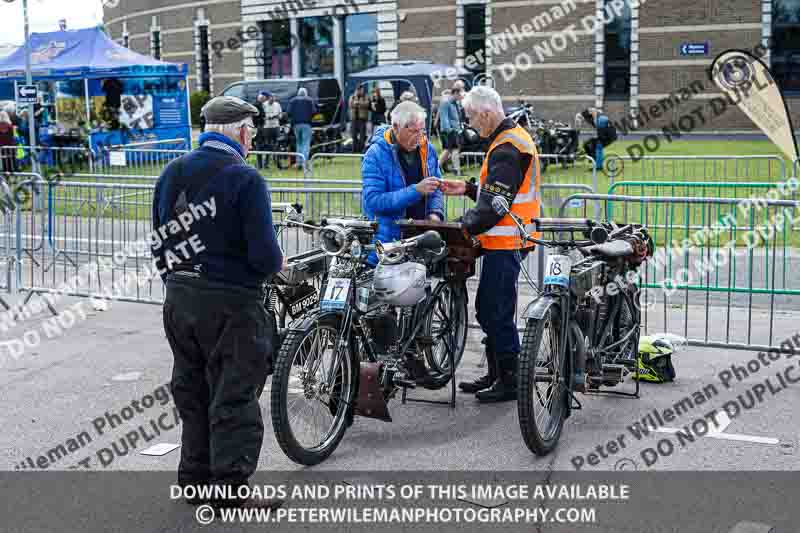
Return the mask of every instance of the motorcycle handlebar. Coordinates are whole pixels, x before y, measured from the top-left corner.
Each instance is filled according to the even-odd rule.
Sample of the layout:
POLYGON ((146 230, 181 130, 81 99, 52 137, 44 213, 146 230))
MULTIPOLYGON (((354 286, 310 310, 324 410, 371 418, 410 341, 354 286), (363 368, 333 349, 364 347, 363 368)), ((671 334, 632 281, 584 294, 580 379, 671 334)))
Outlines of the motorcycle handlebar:
POLYGON ((444 246, 444 242, 439 233, 433 230, 429 230, 424 233, 410 238, 385 244, 378 241, 375 243, 377 253, 382 256, 385 255, 394 255, 408 252, 415 249, 430 251, 439 250, 444 246))

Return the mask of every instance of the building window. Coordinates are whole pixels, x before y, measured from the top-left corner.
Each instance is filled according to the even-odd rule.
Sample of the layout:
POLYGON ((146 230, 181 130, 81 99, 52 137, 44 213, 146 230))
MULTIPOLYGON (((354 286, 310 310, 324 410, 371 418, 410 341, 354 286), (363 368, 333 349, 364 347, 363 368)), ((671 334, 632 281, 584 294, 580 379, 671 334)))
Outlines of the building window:
POLYGON ((211 93, 210 76, 210 63, 209 46, 208 25, 202 25, 198 27, 198 34, 200 51, 199 72, 199 82, 200 90, 211 93))
POLYGON ((301 76, 334 75, 333 19, 329 16, 300 19, 299 26, 301 53, 301 76))
POLYGON ((485 73, 485 50, 486 34, 485 5, 468 5, 464 7, 464 28, 465 32, 464 39, 465 67, 474 73, 485 73), (474 59, 468 59, 471 55, 474 59))
POLYGON ((155 30, 151 32, 151 44, 152 54, 155 59, 161 59, 161 47, 160 30, 155 30))
POLYGON ((263 67, 263 78, 269 78, 290 77, 292 73, 292 39, 290 29, 290 23, 287 19, 277 21, 263 21, 259 22, 261 34, 261 44, 257 48, 257 63, 263 67))
POLYGON ((344 55, 346 75, 377 66, 378 60, 377 55, 378 43, 377 14, 358 14, 345 16, 345 45, 344 55))
MULTIPOLYGON (((605 78, 605 95, 607 99, 630 99, 630 71, 631 43, 631 9, 628 1, 626 0, 622 16, 617 17, 609 24, 605 24, 605 62, 604 66, 605 78)), ((610 13, 614 12, 610 5, 611 1, 606 0, 606 8, 610 13)))
POLYGON ((774 0, 772 11, 771 71, 778 85, 784 93, 800 94, 800 0, 774 0))

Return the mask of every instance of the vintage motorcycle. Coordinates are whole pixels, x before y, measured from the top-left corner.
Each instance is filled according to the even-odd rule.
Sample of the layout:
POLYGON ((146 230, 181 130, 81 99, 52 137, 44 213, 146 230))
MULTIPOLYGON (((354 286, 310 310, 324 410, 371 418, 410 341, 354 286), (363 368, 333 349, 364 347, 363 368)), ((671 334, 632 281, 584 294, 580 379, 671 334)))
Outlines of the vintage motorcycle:
POLYGON ((455 404, 454 374, 465 348, 468 322, 466 278, 474 274, 474 260, 456 257, 439 232, 460 235, 459 224, 414 222, 404 228, 414 235, 396 242, 370 244, 377 224, 366 220, 328 219, 318 229, 323 249, 334 259, 324 285, 319 310, 289 328, 276 361, 271 394, 272 423, 279 444, 289 458, 300 464, 315 465, 325 460, 336 449, 355 415, 391 421, 386 403, 401 390, 403 401, 424 401, 407 399, 407 390, 419 387, 435 390, 451 384, 450 406, 455 404), (367 258, 373 250, 381 260, 374 269, 368 265, 367 258))

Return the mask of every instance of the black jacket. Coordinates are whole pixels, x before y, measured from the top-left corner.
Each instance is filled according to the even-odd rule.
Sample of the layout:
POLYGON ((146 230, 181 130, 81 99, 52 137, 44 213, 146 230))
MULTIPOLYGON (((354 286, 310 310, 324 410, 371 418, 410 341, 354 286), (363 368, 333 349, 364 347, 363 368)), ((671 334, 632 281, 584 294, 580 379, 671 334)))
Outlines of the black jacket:
POLYGON ((258 110, 258 115, 253 117, 253 123, 256 128, 263 128, 265 120, 265 112, 263 104, 257 101, 253 104, 258 110))
MULTIPOLYGON (((478 235, 487 231, 493 227, 502 219, 504 215, 497 214, 491 204, 493 197, 497 195, 503 196, 511 205, 524 180, 525 172, 531 162, 531 156, 520 152, 516 147, 509 143, 504 143, 493 150, 488 161, 488 172, 486 182, 483 186, 476 206, 466 212, 460 219, 463 223, 466 230, 470 235, 478 235)), ((504 131, 513 129, 516 125, 512 119, 506 118, 490 136, 486 141, 489 146, 504 131)), ((472 200, 476 201, 479 184, 468 183, 466 193, 472 200)))
MULTIPOLYGON (((281 269, 283 256, 273 226, 270 196, 265 179, 237 154, 203 144, 199 148, 171 162, 163 171, 157 182, 153 197, 152 223, 155 232, 151 248, 160 274, 165 280, 167 271, 189 269, 205 273, 206 279, 258 290, 264 281, 281 269), (188 224, 188 231, 180 225, 175 211, 183 191, 192 218, 188 224), (198 242, 203 246, 191 246, 198 242), (176 266, 174 259, 181 261, 176 266)), ((200 143, 212 140, 233 146, 232 142, 214 132, 202 134, 200 143)))

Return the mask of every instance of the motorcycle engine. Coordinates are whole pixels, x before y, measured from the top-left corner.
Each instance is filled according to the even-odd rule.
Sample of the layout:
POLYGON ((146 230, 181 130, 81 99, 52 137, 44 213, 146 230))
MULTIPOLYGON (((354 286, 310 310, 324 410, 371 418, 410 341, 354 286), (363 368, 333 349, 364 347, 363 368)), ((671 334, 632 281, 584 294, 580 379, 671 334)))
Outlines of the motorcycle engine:
POLYGON ((397 311, 392 307, 388 306, 383 306, 363 316, 362 320, 364 321, 369 329, 369 333, 378 354, 387 354, 397 341, 399 336, 397 311))

